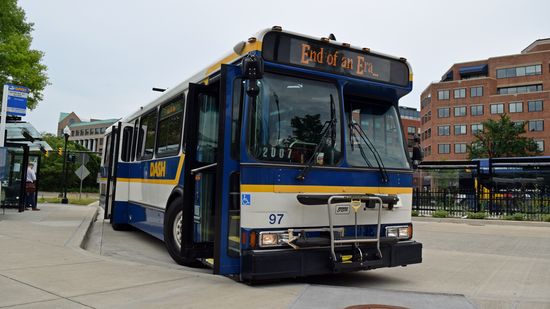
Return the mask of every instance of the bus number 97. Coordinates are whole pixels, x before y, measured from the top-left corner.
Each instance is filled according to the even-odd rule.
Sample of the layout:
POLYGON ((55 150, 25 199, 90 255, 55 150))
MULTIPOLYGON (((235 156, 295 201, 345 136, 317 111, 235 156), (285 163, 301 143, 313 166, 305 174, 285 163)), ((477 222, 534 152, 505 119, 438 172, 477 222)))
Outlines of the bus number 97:
POLYGON ((284 216, 284 214, 280 213, 276 214, 269 214, 268 218, 269 220, 269 224, 281 224, 282 219, 284 216))

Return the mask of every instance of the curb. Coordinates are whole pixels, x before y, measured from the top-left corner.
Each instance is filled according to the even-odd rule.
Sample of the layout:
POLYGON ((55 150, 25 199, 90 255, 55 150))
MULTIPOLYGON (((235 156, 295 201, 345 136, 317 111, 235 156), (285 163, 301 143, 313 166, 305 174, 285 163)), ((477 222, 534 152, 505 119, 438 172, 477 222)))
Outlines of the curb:
POLYGON ((550 228, 550 222, 528 221, 511 221, 507 220, 485 219, 473 219, 451 218, 443 218, 421 217, 412 217, 412 221, 423 222, 451 223, 461 224, 480 225, 492 225, 515 226, 543 227, 550 228))
POLYGON ((83 245, 88 237, 88 233, 92 225, 96 220, 99 210, 99 206, 95 206, 90 212, 82 221, 77 229, 73 234, 69 240, 65 244, 65 246, 77 249, 83 249, 83 245))

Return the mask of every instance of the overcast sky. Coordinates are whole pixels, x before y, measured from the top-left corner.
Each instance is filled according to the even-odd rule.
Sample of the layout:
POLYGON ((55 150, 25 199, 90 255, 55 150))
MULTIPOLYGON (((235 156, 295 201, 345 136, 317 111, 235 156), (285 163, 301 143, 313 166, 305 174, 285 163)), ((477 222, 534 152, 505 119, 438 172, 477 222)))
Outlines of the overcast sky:
POLYGON ((151 91, 152 87, 172 87, 217 60, 240 41, 245 40, 261 29, 277 25, 289 30, 321 37, 333 32, 338 40, 408 59, 412 66, 414 75, 414 89, 399 104, 419 108, 419 95, 431 82, 439 79, 453 63, 483 59, 494 56, 518 53, 536 39, 550 37, 550 1, 470 1, 420 1, 300 1, 296 0, 258 1, 95 0, 91 1, 59 0, 19 0, 19 4, 26 12, 27 20, 34 23, 33 48, 43 51, 51 84, 44 92, 44 99, 27 118, 40 131, 55 132, 59 113, 73 111, 82 118, 116 118, 125 116, 155 98, 160 93, 151 91))

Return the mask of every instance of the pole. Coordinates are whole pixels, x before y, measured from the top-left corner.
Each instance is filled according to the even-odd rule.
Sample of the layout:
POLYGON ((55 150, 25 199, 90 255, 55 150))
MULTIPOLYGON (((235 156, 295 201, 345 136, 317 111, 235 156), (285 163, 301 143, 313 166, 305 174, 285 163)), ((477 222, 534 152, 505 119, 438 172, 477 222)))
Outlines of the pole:
POLYGON ((63 174, 63 197, 61 201, 62 204, 68 204, 67 193, 67 147, 67 143, 69 135, 65 134, 64 135, 65 139, 64 146, 64 155, 63 174))
POLYGON ((5 145, 5 141, 6 135, 5 137, 5 132, 7 113, 7 107, 8 89, 8 85, 4 85, 3 88, 3 92, 1 105, 0 122, 0 147, 2 147, 5 145))
POLYGON ((81 172, 80 179, 80 189, 79 196, 79 200, 81 200, 82 189, 83 181, 82 174, 81 172))

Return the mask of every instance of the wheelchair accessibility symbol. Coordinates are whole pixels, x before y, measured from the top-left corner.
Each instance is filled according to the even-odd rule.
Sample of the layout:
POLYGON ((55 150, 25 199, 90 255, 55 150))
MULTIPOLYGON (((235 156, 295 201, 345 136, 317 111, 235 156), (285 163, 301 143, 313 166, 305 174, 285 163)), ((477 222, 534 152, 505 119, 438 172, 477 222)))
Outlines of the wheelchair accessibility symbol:
POLYGON ((241 206, 250 206, 251 204, 251 195, 249 194, 242 194, 241 197, 241 206))

